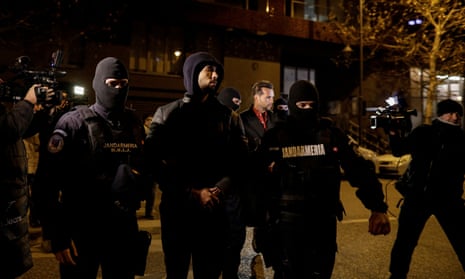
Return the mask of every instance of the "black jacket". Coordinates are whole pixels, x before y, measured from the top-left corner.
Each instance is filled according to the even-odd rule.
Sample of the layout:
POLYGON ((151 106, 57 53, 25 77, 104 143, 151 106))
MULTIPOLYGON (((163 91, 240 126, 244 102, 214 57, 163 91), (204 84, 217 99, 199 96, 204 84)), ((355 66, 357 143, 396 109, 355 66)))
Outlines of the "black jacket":
POLYGON ((408 197, 420 198, 426 197, 436 201, 448 202, 452 198, 454 199, 461 198, 463 193, 463 182, 465 171, 465 133, 461 127, 442 122, 438 119, 434 119, 431 125, 421 125, 417 127, 411 132, 407 138, 401 138, 397 136, 390 136, 390 144, 394 155, 399 156, 410 153, 412 157, 408 170, 413 188, 408 197))
POLYGON ((217 90, 224 76, 223 67, 214 57, 205 52, 198 52, 188 57, 183 65, 184 84, 186 92, 183 98, 159 107, 155 112, 151 126, 144 145, 147 158, 150 158, 149 168, 153 171, 160 188, 164 194, 179 196, 189 196, 192 189, 199 189, 218 186, 226 195, 231 190, 234 178, 238 178, 240 173, 240 165, 236 162, 245 156, 247 149, 247 141, 244 135, 244 128, 239 115, 220 103, 216 97, 217 90), (216 88, 202 90, 199 86, 199 74, 206 65, 214 65, 217 76, 216 88))
POLYGON ((47 172, 54 174, 47 183, 47 200, 58 196, 56 191, 60 191, 60 200, 55 200, 56 205, 51 205, 53 214, 47 228, 51 233, 52 247, 54 251, 59 251, 69 247, 71 239, 77 234, 101 234, 105 231, 111 230, 110 227, 124 218, 119 216, 121 210, 116 210, 116 205, 128 213, 128 225, 124 229, 130 231, 137 231, 137 221, 131 219, 135 214, 137 199, 136 193, 137 179, 136 173, 143 169, 143 160, 142 149, 145 132, 142 123, 133 110, 127 108, 117 121, 112 122, 101 115, 98 105, 94 104, 90 108, 96 111, 92 113, 87 106, 80 106, 64 114, 59 120, 49 142, 49 147, 47 172))
POLYGON ((7 278, 19 276, 31 268, 33 264, 29 246, 27 214, 28 206, 27 167, 27 162, 26 151, 22 140, 33 118, 33 105, 25 101, 20 101, 14 105, 9 112, 5 106, 0 105, 0 130, 2 135, 0 138, 0 248, 0 253, 2 260, 0 264, 0 278, 7 278))
MULTIPOLYGON (((266 130, 260 122, 253 109, 253 104, 248 110, 241 112, 240 116, 244 125, 246 135, 248 139, 249 149, 251 151, 256 151, 261 142, 261 140, 266 130)), ((267 115, 266 124, 268 130, 273 127, 272 115, 272 111, 267 111, 267 115)))
POLYGON ((387 212, 387 206, 385 202, 381 184, 374 171, 362 157, 358 156, 350 145, 347 136, 339 129, 333 126, 330 120, 319 121, 318 128, 305 131, 289 117, 287 121, 280 123, 265 133, 260 150, 264 159, 264 171, 270 172, 269 165, 275 163, 271 173, 276 177, 268 189, 271 201, 270 215, 278 217, 280 213, 286 212, 307 217, 317 214, 321 216, 336 216, 341 214, 340 193, 340 185, 342 177, 340 169, 342 167, 347 178, 351 185, 358 188, 356 194, 367 209, 380 212, 387 212))
POLYGON ((231 189, 232 180, 240 174, 240 166, 236 161, 245 158, 247 150, 243 126, 238 114, 220 103, 214 96, 210 95, 204 103, 196 104, 188 102, 188 97, 174 101, 158 108, 154 116, 145 144, 147 158, 150 158, 152 168, 155 172, 155 178, 158 182, 161 190, 165 193, 187 193, 192 189, 198 189, 217 186, 227 193, 231 189))

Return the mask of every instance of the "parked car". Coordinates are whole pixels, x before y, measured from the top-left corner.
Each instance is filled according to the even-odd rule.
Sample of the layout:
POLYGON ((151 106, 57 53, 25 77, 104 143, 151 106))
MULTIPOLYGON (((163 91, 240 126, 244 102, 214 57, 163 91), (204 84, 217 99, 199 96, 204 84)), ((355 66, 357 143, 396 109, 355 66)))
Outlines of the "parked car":
POLYGON ((391 154, 383 154, 377 156, 378 172, 379 176, 390 177, 398 177, 402 175, 406 170, 411 160, 411 155, 407 154, 400 157, 396 157, 391 154))
POLYGON ((369 162, 371 167, 374 169, 377 174, 379 173, 378 164, 377 153, 374 151, 370 149, 360 146, 356 140, 354 140, 350 135, 349 138, 349 143, 353 148, 356 153, 360 154, 363 158, 369 162))

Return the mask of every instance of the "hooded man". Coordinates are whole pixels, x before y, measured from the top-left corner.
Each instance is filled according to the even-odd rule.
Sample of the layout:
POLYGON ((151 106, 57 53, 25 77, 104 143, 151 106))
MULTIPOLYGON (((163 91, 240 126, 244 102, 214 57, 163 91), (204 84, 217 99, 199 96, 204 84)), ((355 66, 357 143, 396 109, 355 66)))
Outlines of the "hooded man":
POLYGON ((48 182, 48 188, 44 196, 44 201, 53 201, 54 196, 56 203, 49 206, 56 210, 47 210, 51 215, 46 230, 51 232, 52 249, 60 265, 60 274, 62 279, 71 278, 96 278, 100 266, 103 278, 116 278, 133 279, 136 272, 135 251, 138 228, 136 213, 139 201, 136 196, 136 174, 142 171, 142 146, 145 134, 142 122, 136 114, 125 106, 129 88, 128 71, 118 58, 108 57, 101 60, 96 66, 93 84, 96 100, 92 106, 76 106, 58 120, 48 144, 49 163, 46 171, 53 174, 48 182), (60 202, 55 198, 60 194, 60 202))
POLYGON ((385 213, 387 209, 381 184, 376 175, 363 158, 357 155, 349 145, 349 140, 342 131, 332 125, 331 120, 319 118, 319 95, 315 86, 310 81, 296 81, 291 87, 289 95, 289 115, 287 121, 278 123, 264 135, 260 151, 264 159, 264 167, 272 178, 263 196, 268 198, 267 207, 270 238, 265 238, 268 242, 262 252, 267 266, 271 265, 275 272, 275 278, 298 279, 302 278, 315 279, 330 279, 334 266, 337 247, 336 238, 337 220, 342 218, 343 208, 340 200, 341 166, 351 185, 358 188, 356 192, 357 196, 372 214, 369 220, 369 232, 375 235, 390 233, 389 220, 385 213))
POLYGON ((149 166, 152 170, 162 192, 160 208, 161 232, 167 278, 187 278, 191 260, 195 278, 218 279, 222 272, 224 251, 229 243, 231 230, 224 199, 238 198, 236 188, 239 183, 240 165, 236 163, 245 157, 247 145, 242 124, 238 114, 220 103, 216 97, 217 91, 223 79, 223 67, 217 59, 207 52, 198 52, 188 56, 183 66, 184 82, 186 92, 183 98, 159 107, 156 111, 145 144, 147 155, 150 159, 149 166))

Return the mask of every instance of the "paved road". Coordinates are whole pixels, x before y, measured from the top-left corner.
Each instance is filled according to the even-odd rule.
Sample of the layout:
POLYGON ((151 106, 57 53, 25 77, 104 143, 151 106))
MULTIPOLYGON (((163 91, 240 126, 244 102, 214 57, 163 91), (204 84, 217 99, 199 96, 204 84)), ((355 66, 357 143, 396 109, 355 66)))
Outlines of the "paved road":
MULTIPOLYGON (((391 248, 397 231, 397 217, 399 209, 395 207, 401 197, 393 187, 392 180, 383 179, 384 191, 389 205, 392 229, 391 234, 384 236, 373 236, 368 233, 368 225, 367 220, 369 213, 355 197, 355 189, 343 183, 341 191, 347 214, 344 221, 338 225, 338 235, 339 251, 337 255, 335 268, 332 279, 384 279, 389 277, 388 268, 391 248)), ((408 279, 465 279, 465 274, 447 239, 435 218, 431 217, 427 224, 414 254, 408 279)))
MULTIPOLYGON (((342 197, 347 213, 344 220, 338 225, 338 235, 339 251, 336 258, 336 265, 332 279, 387 279, 390 251, 397 229, 396 217, 398 213, 396 205, 400 197, 393 187, 389 180, 383 179, 384 188, 390 208, 392 231, 388 236, 373 236, 368 233, 368 223, 369 211, 364 208, 355 196, 355 189, 349 186, 347 182, 343 182, 341 189, 342 197)), ((449 243, 434 217, 429 220, 413 257, 409 279, 465 279, 465 275, 449 243)), ((140 219, 140 226, 152 232, 153 240, 149 255, 146 275, 138 278, 151 279, 164 279, 164 274, 159 229, 159 220, 146 220, 140 219)), ((35 239, 34 252, 34 268, 27 273, 22 279, 59 279, 56 262, 52 254, 42 253, 40 249, 40 243, 35 239)), ((241 266, 240 279, 249 279, 251 273, 249 266, 255 255, 250 246, 250 229, 249 231, 247 243, 243 251, 243 262, 241 266)), ((272 279, 272 271, 260 269, 257 264, 257 279, 272 279)))

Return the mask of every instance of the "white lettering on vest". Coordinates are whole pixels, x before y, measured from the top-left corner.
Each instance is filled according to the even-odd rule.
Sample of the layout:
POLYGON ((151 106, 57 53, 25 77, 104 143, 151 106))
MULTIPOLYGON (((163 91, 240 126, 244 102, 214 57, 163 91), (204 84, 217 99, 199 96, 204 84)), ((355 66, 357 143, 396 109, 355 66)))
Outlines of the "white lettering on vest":
POLYGON ((113 142, 107 143, 107 141, 104 145, 104 149, 111 152, 112 153, 130 153, 134 150, 138 148, 137 144, 133 143, 117 143, 113 142))
POLYGON ((283 147, 282 150, 283 158, 301 157, 316 156, 324 156, 325 154, 325 149, 323 144, 319 144, 315 145, 307 145, 297 146, 283 147))

